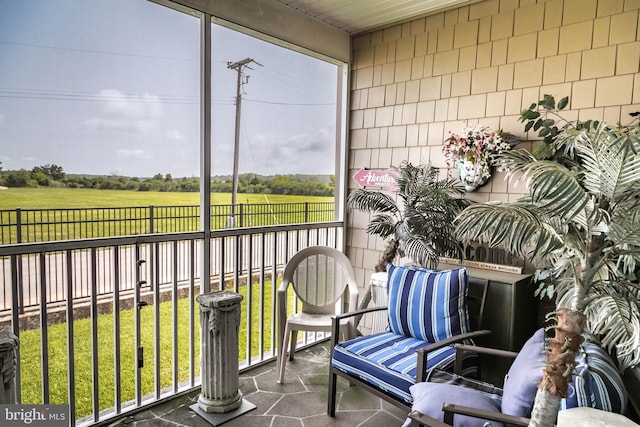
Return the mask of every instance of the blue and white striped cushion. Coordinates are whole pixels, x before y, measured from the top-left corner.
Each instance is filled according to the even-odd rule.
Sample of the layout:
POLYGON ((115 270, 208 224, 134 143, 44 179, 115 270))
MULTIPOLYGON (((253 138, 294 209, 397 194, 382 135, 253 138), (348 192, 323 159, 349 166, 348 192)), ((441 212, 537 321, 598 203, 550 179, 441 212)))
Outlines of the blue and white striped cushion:
POLYGON ((562 399, 561 409, 577 407, 589 407, 616 413, 624 413, 626 409, 627 397, 626 390, 621 376, 617 370, 610 356, 597 343, 587 341, 581 347, 580 352, 576 359, 578 363, 572 383, 569 388, 569 397, 562 399))
MULTIPOLYGON (((400 335, 390 332, 382 333, 360 337, 337 344, 333 349, 332 360, 332 366, 342 371, 352 375, 410 404, 413 400, 408 387, 416 383, 417 349, 426 345, 424 341, 412 337, 400 335)), ((429 370, 436 368, 452 371, 455 358, 455 349, 451 345, 427 354, 427 366, 429 370)), ((471 376, 475 375, 477 371, 477 355, 467 352, 463 363, 463 374, 471 376)))
POLYGON ((389 327, 390 331, 432 343, 469 331, 469 320, 465 301, 468 289, 468 274, 465 268, 450 270, 436 271, 418 268, 389 265, 388 274, 389 314, 389 327))

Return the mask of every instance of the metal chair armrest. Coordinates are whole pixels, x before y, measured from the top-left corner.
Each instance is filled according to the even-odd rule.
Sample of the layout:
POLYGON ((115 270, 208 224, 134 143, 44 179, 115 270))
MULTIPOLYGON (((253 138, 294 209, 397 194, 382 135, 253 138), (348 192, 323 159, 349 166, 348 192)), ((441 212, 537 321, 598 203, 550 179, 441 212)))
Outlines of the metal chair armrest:
POLYGON ((486 335, 492 332, 489 330, 480 330, 457 335, 440 341, 436 343, 430 344, 417 350, 417 363, 416 382, 424 382, 426 378, 427 368, 427 355, 428 353, 441 348, 447 346, 469 339, 486 335))
POLYGON ((341 320, 349 318, 356 316, 360 316, 364 314, 378 311, 387 310, 387 306, 383 306, 379 307, 370 307, 356 310, 346 313, 339 314, 332 317, 331 338, 331 349, 339 342, 340 330, 340 324, 341 320))
POLYGON ((379 307, 369 307, 352 311, 346 313, 338 314, 331 317, 339 321, 346 318, 347 318, 372 312, 380 311, 389 309, 385 306, 381 306, 379 307))
POLYGON ((421 413, 417 411, 413 411, 409 413, 409 417, 411 420, 411 427, 422 425, 429 427, 450 427, 449 425, 437 419, 431 417, 427 415, 421 413))
POLYGON ((518 356, 518 353, 510 351, 472 345, 456 343, 454 346, 456 349, 456 351, 472 351, 477 353, 486 355, 502 357, 514 359, 518 356))
POLYGON ((444 403, 442 409, 445 413, 445 418, 447 412, 457 414, 501 422, 505 424, 528 426, 530 421, 530 418, 509 415, 501 413, 484 410, 456 404, 444 403))

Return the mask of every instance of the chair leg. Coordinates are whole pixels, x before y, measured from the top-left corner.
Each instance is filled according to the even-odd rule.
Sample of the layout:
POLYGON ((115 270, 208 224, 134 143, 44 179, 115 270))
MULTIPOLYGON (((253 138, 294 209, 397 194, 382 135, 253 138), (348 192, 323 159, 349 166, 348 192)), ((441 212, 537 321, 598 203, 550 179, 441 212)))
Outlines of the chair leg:
POLYGON ((328 401, 327 414, 331 417, 335 417, 336 403, 336 387, 337 375, 333 371, 331 367, 330 367, 328 387, 328 401))
POLYGON ((289 356, 289 361, 290 361, 294 360, 294 356, 297 343, 297 332, 299 332, 295 329, 291 331, 291 338, 289 356))
POLYGON ((289 328, 288 322, 285 327, 285 330, 282 342, 277 357, 278 374, 277 383, 282 384, 284 379, 285 366, 287 358, 286 350, 288 346, 288 341, 290 333, 289 328))

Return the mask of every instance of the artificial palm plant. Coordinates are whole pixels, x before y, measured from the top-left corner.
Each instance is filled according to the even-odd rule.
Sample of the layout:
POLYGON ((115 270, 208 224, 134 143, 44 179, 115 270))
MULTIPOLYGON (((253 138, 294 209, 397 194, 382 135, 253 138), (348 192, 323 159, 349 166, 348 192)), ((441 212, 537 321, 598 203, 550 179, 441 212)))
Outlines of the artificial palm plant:
POLYGON ((430 268, 436 268, 440 256, 461 257, 462 247, 459 241, 454 235, 453 219, 470 203, 464 198, 465 190, 456 180, 450 178, 439 179, 439 170, 429 164, 414 165, 404 160, 399 167, 394 168, 397 172, 395 179, 398 186, 397 195, 398 200, 383 192, 364 189, 358 189, 349 194, 347 202, 349 207, 374 214, 366 228, 367 233, 390 239, 380 261, 376 267, 376 271, 384 271, 385 265, 396 257, 396 253, 406 256, 419 265, 430 268))
POLYGON ((601 336, 603 345, 616 355, 620 370, 640 364, 640 286, 636 275, 640 258, 640 145, 637 128, 617 127, 594 121, 581 123, 562 119, 561 112, 569 102, 565 97, 557 105, 553 96, 545 95, 544 99, 521 113, 521 121, 526 122, 525 131, 534 130, 545 140, 536 155, 522 149, 507 151, 498 156, 498 162, 507 172, 508 179, 522 179, 529 194, 516 201, 478 204, 467 207, 457 218, 456 233, 464 241, 480 241, 511 251, 529 259, 538 267, 538 275, 543 279, 538 293, 555 297, 556 305, 555 336, 550 339, 546 367, 538 391, 530 425, 545 426, 554 424, 561 398, 567 395, 582 334, 586 330, 601 336))

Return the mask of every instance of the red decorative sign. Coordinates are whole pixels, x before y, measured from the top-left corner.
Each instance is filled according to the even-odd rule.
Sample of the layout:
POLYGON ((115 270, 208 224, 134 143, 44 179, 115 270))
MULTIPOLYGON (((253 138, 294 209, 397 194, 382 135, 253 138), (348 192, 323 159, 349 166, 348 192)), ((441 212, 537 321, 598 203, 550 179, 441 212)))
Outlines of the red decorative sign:
POLYGON ((360 169, 353 175, 353 179, 361 186, 365 187, 372 186, 385 188, 391 191, 397 191, 399 188, 395 180, 395 177, 397 173, 395 169, 389 169, 384 170, 366 169, 360 169))

